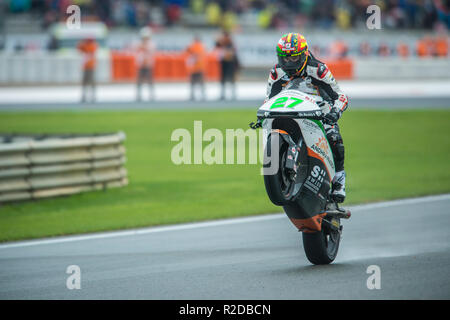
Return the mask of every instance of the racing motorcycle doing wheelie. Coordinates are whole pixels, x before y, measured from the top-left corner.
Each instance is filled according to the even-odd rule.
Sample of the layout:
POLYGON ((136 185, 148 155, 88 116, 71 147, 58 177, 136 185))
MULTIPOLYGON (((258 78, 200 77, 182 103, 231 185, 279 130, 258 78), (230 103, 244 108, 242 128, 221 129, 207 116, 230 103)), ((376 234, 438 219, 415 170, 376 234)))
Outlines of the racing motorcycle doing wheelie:
POLYGON ((289 83, 284 90, 264 103, 257 112, 257 122, 249 125, 254 128, 262 127, 264 140, 264 159, 263 170, 265 188, 270 199, 275 205, 282 206, 285 212, 294 225, 302 232, 304 250, 309 261, 314 264, 329 264, 334 260, 337 254, 343 228, 340 220, 350 218, 350 212, 340 207, 331 195, 333 178, 335 174, 335 167, 332 151, 326 136, 322 121, 323 116, 330 110, 330 105, 318 95, 305 93, 305 79, 295 79, 289 83))

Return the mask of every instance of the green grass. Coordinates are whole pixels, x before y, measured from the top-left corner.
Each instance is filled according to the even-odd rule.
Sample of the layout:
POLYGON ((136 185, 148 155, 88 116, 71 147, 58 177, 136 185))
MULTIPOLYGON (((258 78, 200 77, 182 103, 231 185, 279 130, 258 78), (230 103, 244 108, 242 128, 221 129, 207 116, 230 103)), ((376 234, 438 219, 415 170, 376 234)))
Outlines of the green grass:
MULTIPOLYGON (((172 131, 177 128, 186 128, 193 132, 193 120, 203 120, 203 131, 209 128, 219 128, 223 133, 226 128, 247 128, 248 123, 255 119, 255 110, 247 111, 133 112, 76 112, 0 113, 0 132, 77 132, 81 133, 108 132, 122 130, 126 132, 127 162, 130 183, 127 187, 30 202, 12 204, 0 206, 0 241, 5 241, 50 236, 212 219, 276 212, 280 212, 281 208, 272 205, 267 198, 258 165, 174 165, 170 158, 172 148, 176 143, 170 141, 172 131)), ((437 111, 366 111, 348 110, 340 122, 346 150, 347 190, 347 204, 359 203, 450 192, 450 138, 450 112, 445 110, 437 111)))

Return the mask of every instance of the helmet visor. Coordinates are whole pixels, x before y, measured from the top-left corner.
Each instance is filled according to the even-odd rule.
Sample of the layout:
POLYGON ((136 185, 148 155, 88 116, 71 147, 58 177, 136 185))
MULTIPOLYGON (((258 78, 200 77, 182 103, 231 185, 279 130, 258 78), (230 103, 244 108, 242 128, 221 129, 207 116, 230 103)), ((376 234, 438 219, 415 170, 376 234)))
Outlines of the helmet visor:
POLYGON ((286 56, 282 57, 283 61, 286 63, 295 63, 301 60, 301 56, 299 55, 295 55, 297 56, 286 56))
POLYGON ((279 63, 282 69, 290 76, 294 75, 301 70, 305 63, 307 56, 307 55, 303 53, 304 54, 290 55, 282 56, 278 56, 279 63))

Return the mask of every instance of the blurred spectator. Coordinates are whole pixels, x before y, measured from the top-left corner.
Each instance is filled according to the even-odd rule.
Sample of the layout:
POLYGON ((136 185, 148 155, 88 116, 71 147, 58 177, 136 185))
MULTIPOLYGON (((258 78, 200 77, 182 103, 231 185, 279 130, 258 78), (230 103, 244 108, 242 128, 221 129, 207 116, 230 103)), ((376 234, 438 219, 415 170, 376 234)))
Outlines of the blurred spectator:
POLYGON ((333 28, 345 29, 358 28, 366 28, 366 21, 368 17, 366 10, 369 5, 376 4, 382 9, 382 24, 384 29, 401 29, 405 28, 422 29, 450 28, 450 21, 449 0, 323 0, 319 1, 309 0, 235 0, 231 1, 217 0, 87 0, 9 0, 9 12, 13 14, 34 11, 43 19, 43 25, 47 27, 53 22, 60 21, 66 17, 66 9, 69 4, 80 5, 83 17, 95 17, 110 26, 121 26, 138 27, 149 24, 155 24, 151 17, 154 12, 161 10, 165 16, 165 20, 160 22, 167 27, 178 25, 183 21, 184 13, 203 14, 205 26, 218 26, 235 27, 248 21, 249 16, 257 17, 252 22, 254 28, 322 28, 326 29, 333 28))
POLYGON ((310 50, 313 54, 313 55, 318 57, 323 56, 325 55, 325 51, 324 53, 322 49, 320 46, 316 45, 312 45, 310 50))
POLYGON ((148 27, 143 27, 140 32, 141 41, 137 48, 136 53, 136 62, 138 67, 137 78, 137 101, 142 101, 141 91, 141 87, 144 82, 148 84, 150 93, 150 99, 153 100, 154 98, 153 72, 155 49, 155 47, 151 39, 152 34, 152 30, 148 27))
POLYGON ((180 20, 181 14, 181 8, 178 4, 172 3, 167 7, 166 14, 167 22, 167 26, 171 26, 175 24, 180 20))
POLYGON ((216 2, 212 1, 206 6, 206 13, 205 11, 207 23, 210 25, 215 26, 219 25, 221 17, 221 8, 216 2))
POLYGON ((58 44, 58 42, 55 36, 51 36, 50 40, 47 47, 49 51, 55 51, 59 49, 58 44))
POLYGON ((216 48, 220 62, 221 70, 221 94, 220 99, 225 101, 226 95, 225 93, 226 89, 226 84, 227 82, 231 85, 232 99, 236 99, 236 95, 235 82, 236 74, 239 68, 239 64, 235 46, 230 35, 228 31, 223 31, 223 33, 216 43, 216 48))
POLYGON ((432 39, 429 37, 425 37, 417 41, 416 47, 417 55, 420 57, 426 57, 433 56, 434 54, 434 48, 432 39))
POLYGON ((191 0, 190 3, 190 7, 193 13, 198 14, 199 14, 203 13, 205 6, 205 0, 191 0))
POLYGON ((383 57, 390 56, 391 54, 391 50, 389 46, 385 43, 382 42, 379 46, 378 48, 378 52, 377 52, 379 56, 383 57))
POLYGON ((435 56, 440 57, 447 57, 448 53, 448 40, 447 36, 443 35, 442 36, 438 36, 434 38, 427 36, 417 41, 416 47, 417 55, 420 57, 431 57, 435 56))
POLYGON ((435 51, 437 56, 442 57, 447 57, 448 55, 448 38, 445 36, 440 36, 436 38, 435 45, 435 51))
POLYGON ((12 12, 21 12, 29 10, 31 7, 31 0, 11 0, 13 1, 9 1, 9 7, 12 12))
POLYGON ((361 43, 359 47, 359 54, 362 56, 370 56, 372 53, 372 49, 370 45, 367 41, 365 41, 361 43))
POLYGON ((91 102, 95 102, 95 91, 96 83, 95 78, 96 58, 97 44, 94 38, 88 38, 88 39, 81 41, 78 46, 78 49, 81 53, 83 57, 83 67, 82 90, 82 97, 81 102, 87 102, 88 87, 91 87, 91 102))
POLYGON ((348 47, 344 40, 339 39, 331 44, 330 46, 329 53, 330 57, 334 59, 342 59, 346 57, 348 53, 348 47))
POLYGON ((410 50, 409 46, 405 43, 403 42, 399 42, 396 49, 397 49, 397 52, 398 56, 403 57, 401 58, 406 58, 410 56, 410 50))
POLYGON ((226 30, 234 30, 236 27, 237 23, 237 19, 235 14, 231 11, 226 11, 228 12, 225 12, 222 18, 222 28, 226 30))
POLYGON ((436 8, 437 14, 437 18, 439 22, 440 23, 448 29, 449 27, 450 29, 450 10, 449 5, 450 7, 450 1, 446 0, 434 0, 434 4, 436 8))
POLYGON ((189 46, 186 51, 187 55, 187 68, 190 75, 191 92, 190 96, 191 100, 195 100, 195 90, 196 86, 200 86, 201 97, 202 101, 206 99, 205 93, 204 78, 204 73, 206 61, 205 62, 206 55, 206 51, 199 37, 195 36, 194 40, 189 46))
POLYGON ((341 7, 336 10, 337 24, 340 29, 349 29, 351 26, 351 17, 350 12, 348 9, 344 8, 341 7))

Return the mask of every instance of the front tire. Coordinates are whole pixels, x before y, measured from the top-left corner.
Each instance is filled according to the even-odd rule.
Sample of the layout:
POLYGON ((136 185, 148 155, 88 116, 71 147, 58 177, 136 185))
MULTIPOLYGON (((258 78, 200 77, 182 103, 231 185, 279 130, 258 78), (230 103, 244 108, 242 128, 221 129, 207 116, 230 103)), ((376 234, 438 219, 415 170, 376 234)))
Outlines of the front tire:
POLYGON ((272 133, 268 138, 266 148, 265 156, 267 156, 270 162, 265 161, 264 170, 264 182, 266 190, 267 195, 273 204, 280 206, 287 204, 288 202, 286 191, 289 187, 289 185, 286 186, 285 181, 286 180, 283 174, 283 161, 286 155, 288 145, 281 136, 277 133, 272 133), (274 156, 278 155, 278 168, 276 174, 266 174, 267 170, 273 165, 272 153, 274 156), (271 149, 272 144, 271 143, 272 139, 278 139, 278 149, 274 154, 271 149))

